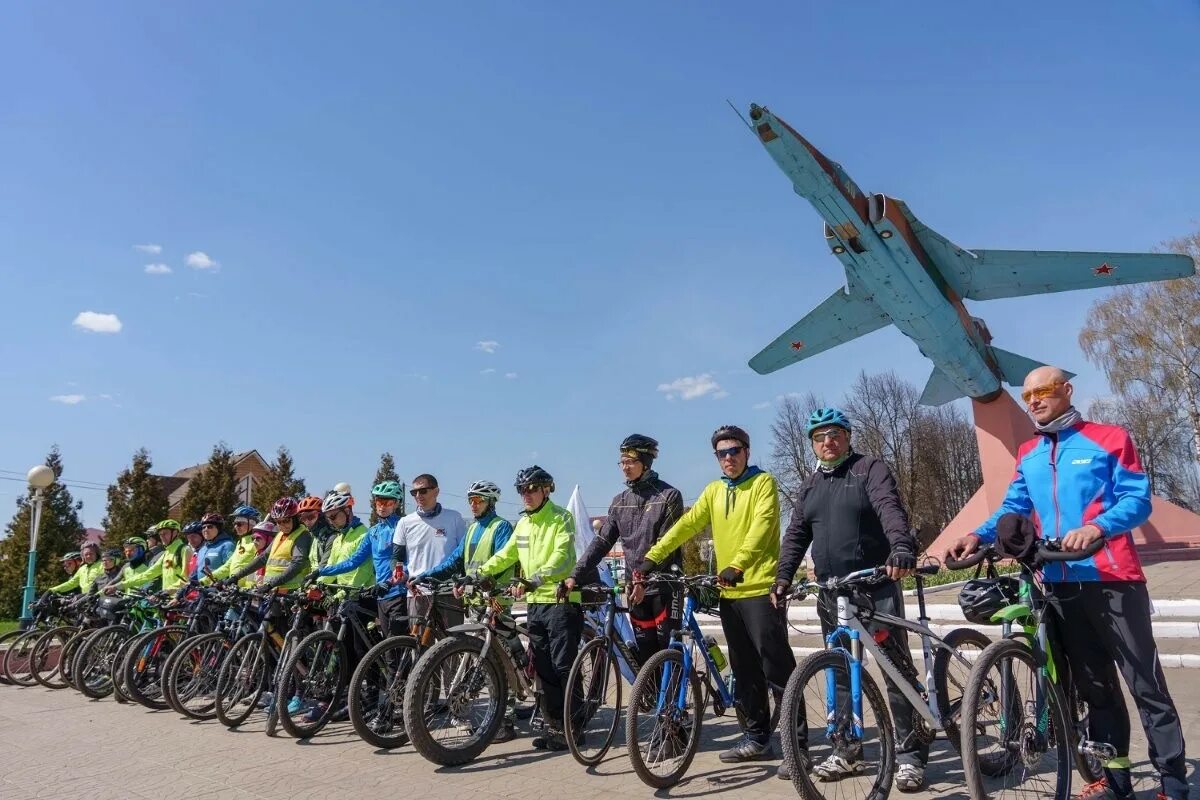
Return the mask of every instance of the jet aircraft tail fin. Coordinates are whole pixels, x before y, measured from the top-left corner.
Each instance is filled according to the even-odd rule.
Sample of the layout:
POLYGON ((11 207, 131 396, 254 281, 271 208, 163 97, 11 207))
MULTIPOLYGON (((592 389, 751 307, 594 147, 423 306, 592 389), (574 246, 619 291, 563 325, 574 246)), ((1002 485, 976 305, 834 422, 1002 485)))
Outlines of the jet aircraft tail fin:
MULTIPOLYGON (((1027 375, 1033 370, 1046 365, 1042 362, 994 347, 989 347, 1000 371, 1002 380, 1011 386, 1018 387, 1022 386, 1027 375)), ((1076 373, 1066 372, 1067 379, 1073 378, 1076 373)))

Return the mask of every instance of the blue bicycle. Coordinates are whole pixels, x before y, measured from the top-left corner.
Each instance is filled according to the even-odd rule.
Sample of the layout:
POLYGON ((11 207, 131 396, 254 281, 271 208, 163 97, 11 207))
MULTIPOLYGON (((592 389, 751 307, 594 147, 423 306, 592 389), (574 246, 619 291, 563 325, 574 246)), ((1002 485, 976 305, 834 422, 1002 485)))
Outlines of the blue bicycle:
MULTIPOLYGON (((743 730, 746 723, 733 698, 733 679, 722 675, 728 661, 714 638, 704 636, 695 615, 699 613, 715 614, 720 595, 716 576, 683 576, 657 573, 647 577, 647 582, 668 583, 673 591, 673 609, 682 603, 681 626, 673 634, 670 646, 646 660, 633 683, 626 721, 630 760, 640 779, 649 786, 660 789, 674 785, 684 776, 698 749, 704 710, 710 697, 714 714, 721 716, 734 707, 743 730)), ((778 723, 778 710, 776 706, 772 726, 778 723)))

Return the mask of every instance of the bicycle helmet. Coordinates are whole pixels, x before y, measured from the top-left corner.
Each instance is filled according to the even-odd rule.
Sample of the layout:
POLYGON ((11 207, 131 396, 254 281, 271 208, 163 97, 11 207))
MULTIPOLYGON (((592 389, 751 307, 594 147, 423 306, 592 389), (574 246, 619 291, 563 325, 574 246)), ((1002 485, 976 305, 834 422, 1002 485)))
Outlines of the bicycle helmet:
POLYGON ((209 512, 202 516, 200 522, 202 526, 207 525, 215 525, 219 527, 223 526, 224 519, 222 515, 214 512, 209 512))
POLYGON ((1019 602, 1019 582, 1011 576, 1004 576, 996 579, 975 579, 967 581, 960 591, 958 601, 966 621, 977 624, 993 624, 992 616, 1004 608, 1019 602))
POLYGON ((261 517, 260 512, 252 506, 246 505, 241 505, 234 509, 232 516, 246 518, 244 519, 258 521, 261 517))
POLYGON ((257 523, 252 530, 252 535, 265 539, 269 542, 273 540, 278 531, 276 524, 268 520, 257 523))
POLYGON ((298 513, 299 504, 293 497, 281 497, 273 505, 269 515, 269 519, 277 522, 281 520, 294 518, 298 513))
POLYGON ((723 425, 712 434, 711 443, 714 451, 717 447, 718 442, 729 439, 740 442, 746 448, 750 448, 750 438, 747 432, 739 426, 733 425, 723 425))
POLYGON ((119 548, 110 548, 103 551, 102 558, 105 559, 109 559, 119 563, 124 560, 124 552, 119 548))
POLYGON ((392 480, 385 480, 375 485, 372 489, 371 493, 373 497, 380 497, 400 501, 403 496, 403 490, 399 482, 392 480))
POLYGON ((82 554, 78 551, 72 551, 67 553, 66 553, 60 558, 60 562, 73 561, 82 561, 82 554))
POLYGON ((500 488, 494 483, 490 481, 482 480, 473 482, 468 488, 467 493, 467 497, 474 496, 481 497, 493 503, 497 502, 500 496, 501 492, 500 488))
POLYGON ((138 536, 133 536, 125 539, 122 544, 126 546, 142 547, 145 548, 147 544, 145 538, 138 536))
POLYGON ((819 428, 832 425, 843 428, 846 432, 851 432, 852 428, 848 417, 839 408, 825 407, 813 411, 808 418, 805 429, 805 435, 810 438, 813 431, 819 428))
POLYGON ((658 442, 653 438, 639 434, 633 434, 623 439, 618 450, 623 454, 631 453, 643 461, 652 460, 658 456, 658 442))
POLYGON ((352 504, 352 498, 348 493, 336 492, 332 492, 324 498, 321 509, 326 515, 335 510, 345 508, 349 508, 352 504))
POLYGON ((297 506, 297 513, 305 513, 313 511, 320 512, 322 507, 322 498, 314 496, 307 496, 300 500, 297 506))
POLYGON ((157 530, 170 529, 179 532, 182 530, 180 523, 173 519, 165 519, 156 524, 153 529, 157 530))
POLYGON ((191 521, 183 528, 183 532, 185 535, 200 534, 202 526, 199 521, 191 521))
POLYGON ((545 470, 536 464, 519 471, 516 477, 515 485, 518 489, 525 486, 547 486, 550 492, 556 491, 553 477, 545 470))

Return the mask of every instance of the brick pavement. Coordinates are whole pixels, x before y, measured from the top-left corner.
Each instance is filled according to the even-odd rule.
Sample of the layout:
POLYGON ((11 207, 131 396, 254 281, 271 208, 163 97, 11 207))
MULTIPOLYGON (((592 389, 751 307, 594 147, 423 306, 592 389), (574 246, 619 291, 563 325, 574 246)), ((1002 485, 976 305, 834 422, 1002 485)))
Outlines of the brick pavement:
MULTIPOLYGON (((566 754, 549 755, 530 750, 528 737, 491 748, 476 762, 461 768, 436 768, 409 748, 379 752, 356 738, 348 724, 335 725, 309 743, 265 736, 260 714, 237 731, 229 731, 216 722, 188 722, 169 712, 150 712, 138 706, 121 706, 111 700, 89 701, 73 691, 0 686, 0 796, 5 800, 41 798, 116 800, 181 796, 193 800, 326 800, 330 797, 393 797, 399 793, 427 800, 480 800, 487 798, 632 797, 795 798, 791 785, 774 778, 775 763, 732 766, 721 764, 716 755, 736 737, 733 719, 707 718, 702 749, 683 783, 657 794, 636 779, 620 746, 589 774, 566 754)), ((1195 777, 1200 744, 1200 679, 1195 670, 1168 670, 1168 680, 1185 720, 1185 735, 1192 744, 1191 775, 1195 777)), ((943 739, 935 744, 929 772, 930 788, 912 798, 965 798, 958 760, 943 739)), ((1154 797, 1141 730, 1135 730, 1134 756, 1140 797, 1154 797)))

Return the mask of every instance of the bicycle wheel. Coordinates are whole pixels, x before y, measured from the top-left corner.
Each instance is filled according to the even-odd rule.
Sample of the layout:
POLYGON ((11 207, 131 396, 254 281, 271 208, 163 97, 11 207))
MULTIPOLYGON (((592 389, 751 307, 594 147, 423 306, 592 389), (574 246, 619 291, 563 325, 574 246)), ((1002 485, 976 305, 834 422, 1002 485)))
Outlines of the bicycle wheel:
POLYGON ((387 639, 371 648, 356 668, 350 680, 349 703, 349 716, 355 731, 367 743, 382 749, 390 749, 402 746, 408 742, 403 716, 405 687, 420 653, 415 638, 411 636, 395 636, 387 639))
POLYGON ((34 686, 37 682, 33 676, 31 668, 33 650, 37 641, 46 629, 32 628, 23 632, 12 641, 4 652, 1 666, 5 677, 10 684, 25 687, 34 686))
POLYGON ((883 800, 890 792, 895 766, 895 745, 892 724, 884 699, 874 679, 865 667, 861 670, 861 718, 855 718, 850 689, 850 671, 846 656, 838 651, 817 652, 803 659, 792 674, 785 689, 781 717, 786 723, 781 733, 784 761, 791 769, 793 786, 804 800, 818 800, 830 796, 862 798, 866 800, 883 800))
POLYGON ((118 702, 124 704, 132 700, 126 689, 125 681, 124 664, 135 641, 147 631, 131 632, 130 636, 123 641, 113 657, 110 669, 110 676, 112 684, 112 696, 118 702))
MULTIPOLYGON (((944 733, 951 746, 957 751, 961 745, 961 737, 959 733, 959 722, 963 697, 971 669, 954 658, 951 650, 937 648, 934 660, 934 691, 944 728, 944 733)), ((969 628, 960 628, 950 631, 943 640, 956 653, 962 654, 973 663, 978 660, 979 654, 993 642, 985 633, 969 628)))
POLYGON ((216 685, 223 661, 233 645, 223 633, 211 633, 187 640, 177 647, 168 667, 167 680, 168 689, 166 693, 174 702, 173 708, 183 715, 196 720, 209 720, 216 717, 216 685))
POLYGON ((217 678, 215 697, 215 715, 222 723, 231 728, 239 727, 254 710, 272 672, 269 655, 265 655, 261 632, 253 632, 242 637, 234 644, 223 660, 217 678))
POLYGON ((601 761, 610 748, 620 721, 622 682, 617 660, 613 657, 610 640, 602 637, 588 642, 580 651, 572 665, 564 690, 564 710, 566 738, 571 754, 581 765, 594 766, 601 761))
POLYGON ((75 674, 75 684, 79 691, 91 699, 101 699, 113 693, 112 668, 114 659, 122 644, 129 639, 132 634, 128 627, 121 625, 111 625, 95 631, 80 648, 74 668, 75 674))
POLYGON ((1035 656, 1023 641, 1006 639, 994 643, 983 651, 972 670, 965 692, 961 718, 961 752, 968 791, 973 799, 1038 796, 1067 800, 1070 796, 1072 765, 1072 736, 1060 687, 1042 676, 1035 656), (1045 698, 1044 707, 1039 707, 1038 697, 1045 698))
POLYGON ((141 635, 130 645, 122 667, 125 691, 132 700, 151 710, 164 710, 169 706, 164 697, 165 662, 186 634, 185 626, 167 626, 141 635))
POLYGON ((684 674, 683 653, 675 648, 658 652, 644 664, 634 681, 626 713, 626 739, 631 763, 640 779, 649 786, 660 789, 674 785, 683 777, 695 757, 700 739, 705 703, 699 678, 694 669, 684 674))
MULTIPOLYGON (((26 632, 20 629, 16 629, 0 635, 0 652, 5 651, 10 644, 26 632)), ((1 663, 0 665, 0 684, 12 685, 5 675, 1 663)))
POLYGON ((345 646, 333 631, 317 631, 307 636, 294 647, 283 668, 281 680, 276 692, 275 702, 279 723, 290 736, 300 739, 311 738, 323 729, 344 699, 349 670, 345 646))
POLYGON ((96 630, 95 628, 83 628, 68 640, 60 656, 59 676, 66 682, 68 687, 78 689, 75 683, 75 672, 73 666, 77 659, 78 652, 96 630))
POLYGON ((431 646, 414 666, 405 688, 403 715, 407 732, 416 750, 429 761, 444 766, 461 765, 474 759, 491 743, 502 722, 508 689, 506 676, 494 653, 481 654, 481 639, 463 636, 444 639, 431 646))
POLYGON ((60 626, 45 632, 34 646, 32 672, 36 681, 47 688, 56 689, 65 688, 68 684, 61 674, 62 655, 65 651, 65 646, 80 629, 73 626, 60 626))

